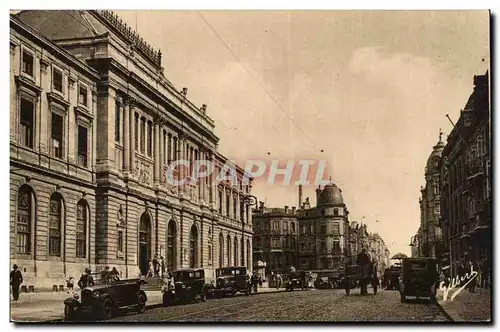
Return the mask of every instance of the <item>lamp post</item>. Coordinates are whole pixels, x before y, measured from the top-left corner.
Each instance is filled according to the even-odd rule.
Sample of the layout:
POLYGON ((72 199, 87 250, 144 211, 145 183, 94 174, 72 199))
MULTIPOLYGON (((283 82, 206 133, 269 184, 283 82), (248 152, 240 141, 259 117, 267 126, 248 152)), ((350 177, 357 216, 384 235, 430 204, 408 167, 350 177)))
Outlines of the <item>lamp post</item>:
MULTIPOLYGON (((244 203, 248 205, 250 207, 249 212, 251 215, 252 211, 252 207, 257 205, 258 200, 256 196, 249 194, 247 194, 243 199, 244 203)), ((244 255, 245 249, 244 233, 245 229, 245 222, 246 221, 242 220, 242 238, 243 240, 241 252, 242 254, 241 263, 242 261, 242 266, 245 266, 245 259, 244 255)), ((252 255, 252 263, 253 261, 253 253, 248 252, 249 247, 248 249, 247 247, 247 254, 248 256, 252 255)), ((247 213, 247 221, 250 220, 250 219, 247 213)), ((252 269, 252 266, 248 266, 247 269, 252 269)))

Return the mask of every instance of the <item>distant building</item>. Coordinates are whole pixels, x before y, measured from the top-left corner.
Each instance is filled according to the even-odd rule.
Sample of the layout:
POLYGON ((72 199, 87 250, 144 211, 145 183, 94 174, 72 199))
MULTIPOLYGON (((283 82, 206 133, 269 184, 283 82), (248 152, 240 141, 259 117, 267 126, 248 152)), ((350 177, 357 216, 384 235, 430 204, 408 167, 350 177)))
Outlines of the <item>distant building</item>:
POLYGON ((298 218, 295 207, 290 208, 286 206, 283 208, 269 208, 265 207, 262 201, 258 209, 254 209, 252 218, 254 231, 253 240, 253 258, 254 266, 258 261, 266 263, 266 269, 268 272, 285 271, 289 271, 292 266, 297 268, 298 232, 299 227, 298 218))
POLYGON ((453 276, 457 273, 457 266, 467 252, 468 258, 476 262, 483 261, 489 262, 488 269, 491 263, 492 188, 491 167, 491 117, 489 79, 489 75, 487 71, 486 74, 474 76, 474 88, 453 129, 447 139, 447 143, 442 152, 442 157, 439 164, 441 185, 441 225, 444 235, 443 241, 447 258, 451 251, 451 263, 453 276))
POLYGON ((439 222, 440 216, 440 200, 441 196, 440 185, 440 177, 439 164, 444 147, 442 140, 442 133, 439 133, 439 140, 433 149, 427 161, 425 169, 425 185, 421 189, 421 197, 419 200, 421 221, 419 230, 422 235, 419 239, 420 249, 420 254, 425 257, 440 257, 443 252, 443 248, 441 240, 441 230, 439 222))

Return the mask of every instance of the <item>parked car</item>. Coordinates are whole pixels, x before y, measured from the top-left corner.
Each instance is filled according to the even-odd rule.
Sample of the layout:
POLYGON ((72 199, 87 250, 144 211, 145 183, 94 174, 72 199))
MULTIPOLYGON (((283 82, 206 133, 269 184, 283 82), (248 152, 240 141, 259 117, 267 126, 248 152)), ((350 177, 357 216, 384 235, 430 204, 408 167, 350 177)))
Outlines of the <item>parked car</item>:
POLYGON ((204 302, 213 290, 210 284, 206 282, 204 269, 182 269, 174 272, 174 283, 169 285, 165 285, 162 291, 163 305, 168 306, 178 303, 185 303, 197 300, 199 299, 204 302))
POLYGON ((439 280, 438 269, 438 263, 436 259, 418 257, 420 258, 403 258, 402 265, 399 292, 400 290, 401 302, 406 302, 408 296, 415 297, 416 299, 425 298, 433 302, 436 296, 436 286, 439 280))
POLYGON ((323 277, 318 277, 315 282, 314 287, 317 289, 331 289, 335 288, 334 283, 334 282, 330 280, 330 278, 326 276, 321 276, 323 277))
POLYGON ((247 273, 247 268, 243 266, 237 267, 225 267, 216 269, 216 287, 215 291, 219 296, 224 296, 229 294, 234 296, 239 292, 247 295, 251 295, 251 284, 250 279, 247 273))
POLYGON ((144 312, 146 307, 147 297, 145 291, 141 288, 146 281, 139 279, 133 279, 114 281, 104 281, 100 279, 99 274, 91 274, 94 280, 95 285, 82 289, 79 296, 76 292, 72 297, 70 297, 64 300, 64 312, 65 320, 69 321, 89 319, 103 320, 112 318, 121 309, 134 309, 140 312, 144 312))
POLYGON ((292 291, 295 289, 307 289, 307 282, 306 278, 308 277, 305 271, 297 271, 293 272, 290 272, 285 278, 285 289, 288 291, 292 291))
POLYGON ((399 266, 391 266, 389 270, 387 282, 386 287, 387 290, 399 290, 399 286, 400 286, 399 282, 401 274, 401 267, 399 266))

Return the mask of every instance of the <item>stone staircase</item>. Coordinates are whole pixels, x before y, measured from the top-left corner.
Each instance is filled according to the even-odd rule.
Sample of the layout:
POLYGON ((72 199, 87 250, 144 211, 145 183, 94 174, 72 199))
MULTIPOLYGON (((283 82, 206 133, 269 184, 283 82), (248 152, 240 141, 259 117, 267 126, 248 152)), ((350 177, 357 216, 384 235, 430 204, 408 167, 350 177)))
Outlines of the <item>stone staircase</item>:
POLYGON ((143 288, 146 291, 161 291, 164 284, 164 282, 162 278, 160 277, 146 277, 145 280, 148 283, 144 285, 143 288))

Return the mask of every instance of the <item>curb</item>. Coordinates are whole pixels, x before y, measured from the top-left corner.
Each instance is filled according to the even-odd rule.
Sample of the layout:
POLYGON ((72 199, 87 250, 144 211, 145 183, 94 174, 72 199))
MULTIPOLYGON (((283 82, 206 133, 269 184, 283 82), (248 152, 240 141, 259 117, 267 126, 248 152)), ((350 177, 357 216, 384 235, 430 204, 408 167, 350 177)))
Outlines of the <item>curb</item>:
POLYGON ((466 320, 461 317, 451 306, 448 301, 439 300, 437 303, 440 308, 447 318, 454 322, 465 322, 466 320))

